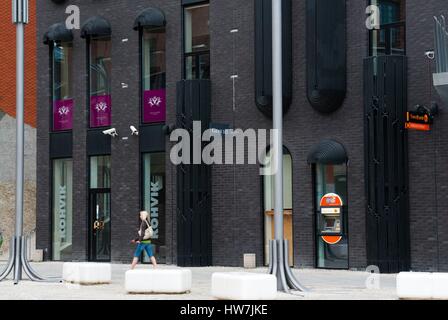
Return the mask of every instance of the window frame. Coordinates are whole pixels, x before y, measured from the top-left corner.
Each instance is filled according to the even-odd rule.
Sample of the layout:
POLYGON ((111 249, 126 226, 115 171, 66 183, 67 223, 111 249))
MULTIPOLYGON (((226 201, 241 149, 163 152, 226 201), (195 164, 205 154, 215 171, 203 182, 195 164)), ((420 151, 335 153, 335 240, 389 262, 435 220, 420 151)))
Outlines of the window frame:
MULTIPOLYGON (((93 37, 90 36, 86 38, 86 70, 87 74, 86 89, 86 103, 87 109, 86 116, 87 130, 98 130, 106 128, 111 127, 112 123, 112 109, 113 105, 111 101, 110 105, 110 117, 111 117, 109 125, 101 126, 91 126, 91 99, 92 95, 91 86, 92 81, 91 72, 91 54, 92 42, 98 39, 108 39, 111 47, 112 45, 112 39, 111 35, 105 35, 107 36, 93 37)), ((109 86, 109 96, 112 96, 112 80, 108 78, 109 86)), ((110 58, 112 61, 112 47, 110 49, 110 58)), ((110 73, 109 77, 113 76, 110 73)))
MULTIPOLYGON (((71 45, 72 51, 71 58, 73 55, 73 49, 74 45, 73 41, 51 41, 49 44, 49 72, 50 76, 49 97, 49 106, 50 104, 49 113, 49 133, 56 133, 73 132, 73 120, 71 129, 55 130, 54 125, 54 106, 55 98, 54 100, 55 84, 55 79, 54 72, 55 74, 54 62, 55 62, 54 58, 54 54, 55 46, 63 43, 67 43, 71 45)), ((73 88, 73 69, 70 75, 70 85, 72 93, 73 105, 72 112, 74 112, 75 107, 75 102, 73 88)), ((70 62, 72 68, 73 66, 73 58, 72 57, 70 62)))
MULTIPOLYGON (((200 50, 195 52, 191 52, 187 53, 185 49, 186 44, 185 23, 185 14, 187 9, 204 6, 207 6, 209 10, 209 22, 210 20, 210 2, 208 1, 199 1, 186 4, 182 6, 182 63, 182 75, 183 79, 190 80, 209 80, 211 76, 211 72, 209 75, 209 78, 200 78, 200 68, 196 68, 195 77, 193 78, 187 78, 187 64, 186 62, 189 57, 193 58, 197 66, 201 65, 200 64, 200 60, 201 56, 208 56, 209 60, 209 69, 211 65, 210 57, 211 49, 210 47, 211 43, 209 43, 209 50, 200 50)), ((210 37, 210 27, 208 27, 209 35, 210 37)))
POLYGON ((73 232, 74 214, 73 203, 74 197, 73 190, 74 186, 73 179, 73 171, 74 161, 73 157, 63 157, 59 158, 50 158, 50 177, 51 181, 50 186, 50 210, 51 214, 49 215, 50 237, 50 244, 48 252, 48 257, 52 261, 59 261, 64 262, 64 260, 54 260, 54 233, 53 231, 55 226, 54 223, 54 212, 55 208, 54 199, 54 185, 55 171, 54 173, 55 167, 54 162, 60 160, 71 160, 72 164, 72 247, 73 245, 73 232))
MULTIPOLYGON (((347 268, 321 267, 319 265, 319 255, 318 257, 319 242, 322 235, 318 228, 320 228, 318 215, 320 214, 317 203, 318 203, 317 194, 316 190, 318 181, 317 178, 317 168, 319 164, 315 163, 311 164, 312 179, 312 189, 311 187, 313 206, 313 224, 314 242, 313 240, 314 251, 315 269, 340 270, 346 270, 350 269, 350 259, 349 226, 349 219, 348 215, 349 211, 349 180, 348 182, 349 174, 349 168, 348 163, 340 164, 345 166, 346 185, 345 188, 346 195, 346 199, 343 199, 344 202, 342 210, 343 217, 342 218, 343 222, 342 231, 342 237, 345 237, 347 242, 347 268)), ((337 164, 324 164, 327 166, 334 166, 337 164)))
MULTIPOLYGON (((168 212, 167 204, 168 198, 167 185, 167 181, 168 175, 166 163, 167 155, 166 151, 153 151, 151 152, 140 152, 140 190, 139 194, 140 200, 140 207, 142 211, 145 210, 149 212, 147 208, 145 208, 145 179, 146 175, 145 166, 145 156, 159 155, 163 155, 164 160, 164 186, 163 190, 165 199, 164 208, 164 214, 166 220, 168 212)), ((153 251, 157 251, 156 250, 155 246, 160 247, 164 246, 166 249, 166 254, 163 260, 159 256, 158 260, 161 260, 160 263, 163 264, 167 262, 169 258, 168 253, 171 249, 168 248, 168 239, 166 238, 167 224, 165 219, 165 223, 162 228, 165 230, 165 240, 163 245, 151 243, 153 246, 153 251)), ((149 264, 152 262, 144 260, 145 252, 143 252, 139 259, 142 264, 149 264)), ((137 223, 141 223, 139 219, 137 219, 137 223)), ((160 225, 160 219, 159 221, 159 227, 160 225)), ((159 214, 160 217, 160 211, 159 214)))
POLYGON ((164 34, 165 38, 165 46, 164 50, 165 58, 165 83, 164 88, 159 88, 166 90, 167 88, 167 81, 166 76, 167 72, 166 65, 167 67, 166 58, 167 51, 166 40, 166 26, 162 27, 153 28, 149 27, 140 27, 138 31, 139 37, 139 62, 140 86, 139 103, 140 113, 139 111, 140 119, 140 125, 146 125, 144 126, 151 125, 162 124, 166 123, 166 118, 165 121, 153 122, 144 122, 144 94, 145 90, 144 81, 145 77, 144 62, 144 48, 143 39, 145 31, 158 30, 164 34))
MULTIPOLYGON (((373 37, 373 32, 386 31, 386 42, 385 53, 379 55, 393 55, 391 46, 390 31, 392 29, 398 29, 396 28, 402 29, 403 33, 404 47, 402 55, 406 55, 407 51, 407 47, 406 18, 406 0, 399 0, 404 2, 404 11, 405 15, 404 19, 396 22, 390 23, 380 24, 380 29, 368 30, 367 49, 368 55, 369 57, 373 56, 373 49, 372 45, 373 37)), ((372 0, 366 0, 367 6, 372 5, 372 0)), ((380 1, 382 0, 377 0, 380 1)))

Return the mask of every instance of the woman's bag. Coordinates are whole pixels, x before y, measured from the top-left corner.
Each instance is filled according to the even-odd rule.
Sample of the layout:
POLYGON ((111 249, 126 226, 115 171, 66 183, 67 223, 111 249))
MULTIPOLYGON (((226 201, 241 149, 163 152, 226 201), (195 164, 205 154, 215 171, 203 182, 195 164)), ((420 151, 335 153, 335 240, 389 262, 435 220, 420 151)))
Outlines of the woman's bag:
POLYGON ((143 239, 146 240, 148 240, 152 238, 154 234, 154 232, 152 228, 149 224, 147 220, 145 220, 145 221, 147 225, 147 229, 145 231, 143 239))

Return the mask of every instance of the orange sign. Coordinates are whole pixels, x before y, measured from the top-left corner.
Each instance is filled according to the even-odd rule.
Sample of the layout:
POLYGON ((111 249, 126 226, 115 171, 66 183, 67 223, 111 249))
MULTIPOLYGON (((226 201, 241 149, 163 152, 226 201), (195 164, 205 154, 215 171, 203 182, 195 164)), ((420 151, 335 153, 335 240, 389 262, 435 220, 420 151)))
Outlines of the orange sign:
POLYGON ((322 197, 320 204, 321 207, 341 207, 343 206, 343 202, 340 196, 336 194, 330 193, 322 197))
POLYGON ((421 131, 430 131, 430 125, 428 124, 415 123, 411 122, 406 122, 405 124, 405 128, 409 130, 409 129, 421 131))
POLYGON ((323 241, 327 243, 328 244, 333 245, 338 243, 342 240, 342 236, 322 236, 323 241))

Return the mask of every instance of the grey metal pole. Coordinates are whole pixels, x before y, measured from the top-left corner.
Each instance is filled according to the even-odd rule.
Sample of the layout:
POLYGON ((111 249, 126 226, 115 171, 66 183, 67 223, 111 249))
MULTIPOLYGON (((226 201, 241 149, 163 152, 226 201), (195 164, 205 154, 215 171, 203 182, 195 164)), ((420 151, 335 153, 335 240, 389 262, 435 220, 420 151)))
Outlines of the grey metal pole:
POLYGON ((16 241, 14 275, 14 283, 17 284, 22 278, 21 244, 23 233, 23 214, 24 172, 24 24, 28 22, 28 0, 15 1, 16 16, 13 17, 16 24, 16 127, 16 205, 16 220, 15 233, 16 241))
POLYGON ((272 256, 269 272, 277 277, 277 286, 279 291, 290 292, 291 288, 297 290, 306 291, 305 287, 303 287, 295 277, 289 268, 288 257, 288 251, 283 250, 288 248, 287 243, 284 239, 284 223, 283 192, 283 85, 282 81, 283 65, 282 56, 283 52, 282 35, 282 0, 272 0, 272 55, 273 99, 273 127, 274 131, 273 152, 274 150, 273 158, 274 168, 276 169, 275 176, 274 232, 275 240, 271 241, 270 252, 272 256))
POLYGON ((277 133, 273 148, 274 150, 274 163, 277 169, 275 176, 275 194, 274 217, 274 221, 275 227, 274 231, 275 239, 283 241, 284 236, 283 223, 283 142, 283 95, 282 72, 283 65, 282 60, 282 0, 272 0, 272 51, 273 61, 272 60, 273 69, 273 128, 277 133))
POLYGON ((24 25, 20 22, 17 26, 17 67, 16 84, 17 88, 16 97, 16 116, 17 128, 16 137, 17 141, 16 152, 16 217, 15 236, 20 238, 23 234, 23 195, 24 173, 24 25))

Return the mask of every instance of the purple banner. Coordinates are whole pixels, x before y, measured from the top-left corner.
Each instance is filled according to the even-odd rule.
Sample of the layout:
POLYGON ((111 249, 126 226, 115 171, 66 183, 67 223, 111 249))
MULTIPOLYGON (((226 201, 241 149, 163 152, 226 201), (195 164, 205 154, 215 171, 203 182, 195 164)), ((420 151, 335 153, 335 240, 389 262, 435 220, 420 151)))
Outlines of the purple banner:
POLYGON ((111 125, 111 95, 102 95, 100 96, 92 96, 90 102, 90 127, 103 127, 111 125))
POLYGON ((73 126, 73 107, 74 103, 73 99, 67 99, 63 100, 55 100, 53 103, 53 130, 56 131, 71 130, 73 126))
POLYGON ((143 116, 143 122, 146 123, 164 122, 166 119, 166 89, 159 89, 157 90, 148 90, 144 91, 143 116))

